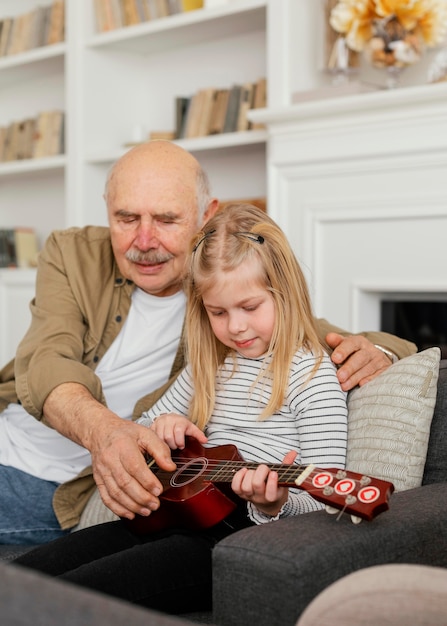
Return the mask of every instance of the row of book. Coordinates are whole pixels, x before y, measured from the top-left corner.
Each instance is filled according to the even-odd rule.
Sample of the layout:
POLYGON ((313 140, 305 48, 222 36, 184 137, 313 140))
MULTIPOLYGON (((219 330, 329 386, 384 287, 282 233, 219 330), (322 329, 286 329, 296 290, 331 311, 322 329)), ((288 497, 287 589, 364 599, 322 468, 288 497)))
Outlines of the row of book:
POLYGON ((35 230, 32 228, 19 227, 21 228, 6 228, 0 229, 0 268, 23 268, 34 267, 37 265, 38 243, 35 230))
POLYGON ((266 107, 267 83, 264 77, 253 83, 235 84, 231 88, 222 89, 210 88, 202 89, 190 97, 176 97, 176 122, 175 139, 191 138, 223 133, 251 130, 264 127, 262 125, 253 123, 248 120, 247 114, 250 109, 266 107))
POLYGON ((204 0, 94 0, 94 3, 97 32, 104 32, 124 27, 142 23, 143 22, 184 12, 203 8, 204 0))
POLYGON ((15 17, 6 17, 0 20, 0 57, 17 54, 40 47, 57 43, 64 41, 65 35, 65 5, 64 0, 54 0, 52 4, 47 6, 38 6, 33 10, 15 17))
POLYGON ((53 156, 64 153, 64 124, 65 116, 63 111, 58 110, 42 111, 37 117, 13 122, 5 127, 0 127, 0 162, 39 158, 53 156))

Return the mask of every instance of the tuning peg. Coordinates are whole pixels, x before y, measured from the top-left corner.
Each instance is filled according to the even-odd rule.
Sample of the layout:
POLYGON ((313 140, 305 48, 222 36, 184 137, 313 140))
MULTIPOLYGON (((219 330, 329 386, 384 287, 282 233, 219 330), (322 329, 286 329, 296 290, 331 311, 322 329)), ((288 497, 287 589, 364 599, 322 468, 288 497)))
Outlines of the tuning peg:
POLYGON ((336 514, 340 512, 340 509, 338 508, 333 507, 329 505, 326 505, 325 508, 326 512, 331 515, 336 514))
POLYGON ((351 515, 351 520, 353 524, 357 525, 361 523, 362 519, 362 518, 359 517, 354 515, 351 515))

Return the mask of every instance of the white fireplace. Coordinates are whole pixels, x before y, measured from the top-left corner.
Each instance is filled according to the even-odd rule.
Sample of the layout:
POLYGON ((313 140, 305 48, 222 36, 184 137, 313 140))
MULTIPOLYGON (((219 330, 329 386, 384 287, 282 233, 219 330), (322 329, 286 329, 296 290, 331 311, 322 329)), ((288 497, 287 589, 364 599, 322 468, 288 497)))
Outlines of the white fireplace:
POLYGON ((380 305, 383 298, 393 294, 396 298, 447 299, 447 83, 375 92, 303 103, 279 109, 268 109, 253 112, 252 119, 264 122, 268 129, 268 211, 286 232, 305 270, 311 289, 316 314, 352 331, 380 329, 380 305))

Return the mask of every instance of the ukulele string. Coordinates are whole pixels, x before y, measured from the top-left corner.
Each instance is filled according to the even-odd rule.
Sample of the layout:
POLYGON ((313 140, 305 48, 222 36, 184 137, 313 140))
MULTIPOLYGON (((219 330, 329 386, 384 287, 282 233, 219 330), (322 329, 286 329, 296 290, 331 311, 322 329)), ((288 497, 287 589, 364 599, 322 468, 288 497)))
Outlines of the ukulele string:
MULTIPOLYGON (((178 466, 176 471, 181 471, 182 475, 186 477, 193 477, 197 475, 197 466, 207 471, 211 471, 215 470, 221 478, 231 478, 235 472, 242 468, 255 469, 262 463, 242 461, 244 460, 212 459, 208 459, 204 457, 184 457, 180 455, 176 455, 171 458, 178 466)), ((269 468, 280 473, 282 478, 289 476, 293 479, 305 469, 305 466, 300 465, 280 464, 266 464, 269 468)))

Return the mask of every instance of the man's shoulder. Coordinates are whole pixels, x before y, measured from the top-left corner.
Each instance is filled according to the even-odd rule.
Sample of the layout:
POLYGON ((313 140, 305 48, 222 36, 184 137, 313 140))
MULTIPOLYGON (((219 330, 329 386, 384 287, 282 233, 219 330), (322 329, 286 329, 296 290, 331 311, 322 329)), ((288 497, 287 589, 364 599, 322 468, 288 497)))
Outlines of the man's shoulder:
POLYGON ((72 227, 61 230, 56 230, 51 233, 51 237, 66 244, 73 242, 73 244, 88 244, 96 242, 105 242, 110 243, 110 228, 103 226, 95 226, 90 225, 82 227, 72 227))
POLYGON ((50 250, 58 250, 64 258, 71 257, 74 255, 82 257, 85 256, 97 260, 106 258, 109 259, 113 255, 109 228, 101 226, 87 226, 83 227, 71 227, 66 229, 53 231, 47 240, 45 248, 51 254, 50 250))

